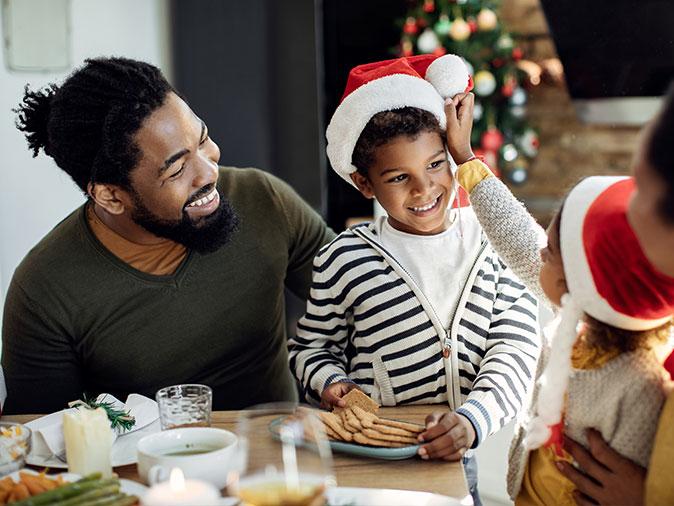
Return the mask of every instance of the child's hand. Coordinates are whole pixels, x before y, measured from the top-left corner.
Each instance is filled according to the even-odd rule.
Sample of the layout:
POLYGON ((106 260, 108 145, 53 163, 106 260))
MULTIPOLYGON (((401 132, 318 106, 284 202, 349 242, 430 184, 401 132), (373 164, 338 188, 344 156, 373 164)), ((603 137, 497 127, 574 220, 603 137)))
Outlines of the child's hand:
POLYGON ((447 123, 446 140, 449 151, 456 164, 459 165, 474 157, 470 143, 473 120, 474 96, 472 93, 459 93, 451 99, 448 98, 445 102, 445 111, 447 119, 447 123))
POLYGON ((354 382, 336 382, 324 389, 321 395, 321 408, 330 409, 333 407, 346 407, 346 403, 341 398, 353 389, 358 387, 354 382))
POLYGON ((420 434, 419 438, 420 442, 428 442, 419 449, 419 455, 424 459, 440 459, 452 461, 460 460, 467 449, 471 447, 475 439, 475 432, 471 422, 463 416, 454 412, 434 412, 426 418, 426 431, 420 434))

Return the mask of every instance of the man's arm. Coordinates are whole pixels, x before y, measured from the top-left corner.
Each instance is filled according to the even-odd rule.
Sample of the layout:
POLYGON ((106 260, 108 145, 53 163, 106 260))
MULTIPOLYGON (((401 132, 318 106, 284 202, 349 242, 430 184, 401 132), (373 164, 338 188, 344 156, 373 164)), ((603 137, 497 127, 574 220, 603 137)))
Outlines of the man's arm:
POLYGON ((10 285, 5 304, 2 337, 2 363, 8 395, 2 414, 31 413, 47 413, 65 408, 68 402, 81 397, 83 392, 82 371, 70 341, 56 317, 50 314, 34 300, 29 297, 15 280, 10 285))
POLYGON ((334 239, 335 234, 325 223, 318 213, 312 208, 286 183, 272 175, 267 174, 273 192, 285 216, 288 235, 288 265, 285 285, 296 295, 305 301, 309 293, 309 288, 311 284, 312 262, 320 248, 334 239))

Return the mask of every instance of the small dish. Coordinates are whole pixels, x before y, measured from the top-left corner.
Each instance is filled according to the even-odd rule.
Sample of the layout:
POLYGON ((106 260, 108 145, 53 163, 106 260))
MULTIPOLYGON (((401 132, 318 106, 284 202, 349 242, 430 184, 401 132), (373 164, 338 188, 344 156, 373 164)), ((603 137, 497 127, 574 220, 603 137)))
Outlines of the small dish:
POLYGON ((26 457, 30 450, 31 433, 30 429, 23 425, 18 423, 8 422, 0 422, 0 476, 3 476, 23 468, 25 464, 26 457))

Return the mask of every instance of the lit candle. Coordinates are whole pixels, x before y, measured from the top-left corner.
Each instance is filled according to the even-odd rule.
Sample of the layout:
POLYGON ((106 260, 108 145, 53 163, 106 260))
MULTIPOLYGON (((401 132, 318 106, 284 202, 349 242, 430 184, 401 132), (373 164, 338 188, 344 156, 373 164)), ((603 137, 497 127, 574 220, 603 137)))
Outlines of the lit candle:
POLYGON ((199 480, 185 480, 182 470, 178 468, 172 468, 169 481, 155 485, 142 497, 141 502, 143 506, 213 506, 219 504, 221 497, 220 493, 214 486, 207 482, 199 480))
POLYGON ((101 407, 94 410, 84 408, 63 414, 63 433, 69 472, 83 475, 87 475, 99 471, 105 479, 112 476, 111 458, 111 449, 114 438, 107 414, 101 407))

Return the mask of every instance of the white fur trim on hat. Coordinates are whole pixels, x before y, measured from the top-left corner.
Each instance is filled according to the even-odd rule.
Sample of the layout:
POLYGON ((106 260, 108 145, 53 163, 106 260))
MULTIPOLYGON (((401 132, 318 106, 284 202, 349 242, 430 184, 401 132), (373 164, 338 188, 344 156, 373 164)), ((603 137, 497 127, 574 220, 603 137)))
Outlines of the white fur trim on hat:
POLYGON ((565 276, 568 288, 574 299, 592 317, 604 323, 626 330, 639 331, 653 329, 669 321, 671 316, 656 320, 635 318, 618 312, 610 306, 608 302, 598 294, 585 252, 583 237, 583 224, 588 210, 598 196, 609 187, 627 177, 608 177, 596 176, 586 178, 573 188, 566 198, 561 215, 560 230, 560 244, 565 276))
POLYGON ((394 74, 371 81, 361 86, 345 97, 335 112, 326 130, 327 146, 326 151, 332 167, 344 180, 355 186, 350 175, 358 169, 351 163, 354 149, 362 131, 373 116, 379 112, 409 107, 416 107, 430 112, 436 116, 442 129, 446 129, 446 117, 444 111, 444 101, 432 84, 419 77, 403 74, 394 74))
POLYGON ((534 416, 527 422, 526 435, 524 443, 529 450, 541 447, 549 440, 551 433, 550 427, 561 422, 565 396, 571 371, 571 357, 573 345, 576 340, 578 323, 583 314, 582 306, 567 293, 562 296, 561 303, 561 309, 557 317, 545 331, 546 335, 551 331, 553 335, 549 353, 549 360, 539 380, 540 390, 534 410, 534 416))
POLYGON ((453 97, 457 94, 465 91, 468 85, 469 79, 469 73, 466 64, 462 58, 456 55, 451 54, 447 54, 433 61, 427 69, 425 79, 431 83, 443 98, 453 97))

